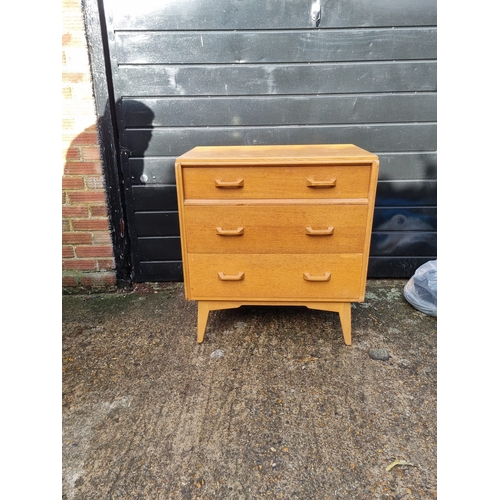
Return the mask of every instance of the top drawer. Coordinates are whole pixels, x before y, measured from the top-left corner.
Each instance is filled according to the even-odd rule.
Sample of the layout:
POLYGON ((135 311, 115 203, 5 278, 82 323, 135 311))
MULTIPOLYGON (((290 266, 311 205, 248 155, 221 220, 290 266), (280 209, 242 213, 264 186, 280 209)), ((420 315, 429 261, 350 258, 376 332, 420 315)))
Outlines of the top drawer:
POLYGON ((305 165, 295 166, 286 166, 198 167, 182 167, 183 186, 185 199, 283 199, 343 199, 368 198, 371 165, 344 165, 328 166, 320 165, 309 166, 305 165))

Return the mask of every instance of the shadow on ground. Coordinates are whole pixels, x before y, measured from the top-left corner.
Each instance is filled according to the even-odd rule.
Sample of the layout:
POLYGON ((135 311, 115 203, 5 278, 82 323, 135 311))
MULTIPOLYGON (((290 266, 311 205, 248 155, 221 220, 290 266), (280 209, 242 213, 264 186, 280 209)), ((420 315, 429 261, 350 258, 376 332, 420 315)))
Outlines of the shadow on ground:
POLYGON ((393 499, 436 499, 436 319, 418 312, 403 299, 403 280, 368 280, 366 302, 352 306, 353 345, 344 346, 338 314, 297 307, 251 307, 211 312, 204 344, 196 344, 196 302, 185 302, 182 282, 137 287, 133 293, 63 296, 63 500, 149 499, 393 499), (371 348, 386 349, 391 357, 386 361, 374 360, 368 355, 371 348), (397 464, 387 472, 386 467, 398 459, 412 465, 397 464))

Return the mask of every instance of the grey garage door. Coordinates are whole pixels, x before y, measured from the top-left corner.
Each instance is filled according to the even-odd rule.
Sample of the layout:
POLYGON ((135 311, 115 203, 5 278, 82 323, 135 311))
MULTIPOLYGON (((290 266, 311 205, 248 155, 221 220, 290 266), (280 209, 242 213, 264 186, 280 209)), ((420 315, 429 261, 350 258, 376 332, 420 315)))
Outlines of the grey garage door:
POLYGON ((197 145, 352 143, 379 155, 381 160, 368 277, 409 277, 420 264, 436 256, 436 0, 250 0, 143 0, 139 1, 103 0, 101 15, 107 42, 115 121, 125 196, 124 203, 130 239, 133 281, 182 280, 181 258, 174 172, 174 159, 197 145))

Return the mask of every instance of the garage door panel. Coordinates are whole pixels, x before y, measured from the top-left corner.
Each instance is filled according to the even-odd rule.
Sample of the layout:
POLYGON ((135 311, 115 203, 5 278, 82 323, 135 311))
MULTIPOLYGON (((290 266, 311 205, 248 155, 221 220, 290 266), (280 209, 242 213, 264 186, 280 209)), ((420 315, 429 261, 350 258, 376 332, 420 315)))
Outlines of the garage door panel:
POLYGON ((159 31, 149 32, 125 31, 116 33, 116 43, 118 64, 215 64, 236 63, 240 64, 259 63, 326 62, 385 60, 402 60, 415 58, 415 45, 419 46, 418 59, 429 59, 436 58, 436 28, 422 28, 390 29, 384 28, 361 30, 301 30, 267 31, 263 30, 249 31, 212 31, 178 32, 159 31))
MULTIPOLYGON (((367 126, 318 126, 312 127, 302 126, 266 127, 199 127, 159 128, 154 130, 148 146, 147 153, 152 156, 162 155, 179 156, 195 146, 226 145, 245 145, 290 144, 353 143, 364 149, 381 152, 406 151, 424 151, 429 148, 436 149, 436 124, 418 124, 367 126)), ((141 130, 128 130, 126 134, 127 143, 132 151, 143 144, 145 131, 141 130)))
POLYGON ((121 66, 117 73, 115 82, 118 93, 124 96, 140 96, 163 95, 183 96, 214 95, 248 95, 297 94, 308 95, 321 94, 426 91, 436 91, 437 74, 435 61, 415 61, 413 62, 366 62, 321 64, 245 65, 202 65, 180 66, 159 65, 145 66, 121 66))
POLYGON ((429 122, 436 121, 436 93, 403 92, 395 95, 377 94, 320 95, 304 96, 300 95, 238 96, 215 96, 144 98, 124 99, 122 104, 124 119, 129 128, 154 127, 226 126, 243 125, 247 126, 282 125, 298 122, 309 125, 348 124, 364 123, 429 122), (154 117, 140 111, 145 108, 150 109, 154 117))
MULTIPOLYGON (((210 30, 302 28, 315 27, 316 23, 311 20, 311 7, 313 2, 290 0, 262 0, 242 1, 212 0, 185 0, 166 3, 158 0, 143 0, 139 2, 125 2, 121 0, 107 0, 108 15, 113 18, 115 29, 154 30, 162 29, 173 30, 210 30)), ((374 0, 370 2, 363 0, 354 0, 347 2, 328 0, 322 0, 320 28, 387 26, 420 26, 435 25, 437 21, 436 0, 374 0)))

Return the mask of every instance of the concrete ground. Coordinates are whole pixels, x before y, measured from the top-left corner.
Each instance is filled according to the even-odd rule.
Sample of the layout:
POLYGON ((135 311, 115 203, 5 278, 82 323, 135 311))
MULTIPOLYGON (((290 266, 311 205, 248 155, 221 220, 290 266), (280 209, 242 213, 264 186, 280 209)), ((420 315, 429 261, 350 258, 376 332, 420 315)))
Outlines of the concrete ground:
POLYGON ((436 498, 436 318, 418 312, 403 297, 404 280, 368 280, 366 302, 352 306, 353 343, 351 347, 344 345, 338 314, 297 307, 253 307, 211 312, 204 344, 196 344, 197 303, 185 301, 182 282, 135 286, 133 291, 104 294, 63 296, 63 407, 62 418, 63 500, 159 499, 432 499, 436 498), (370 349, 387 349, 388 360, 371 359, 370 349))

